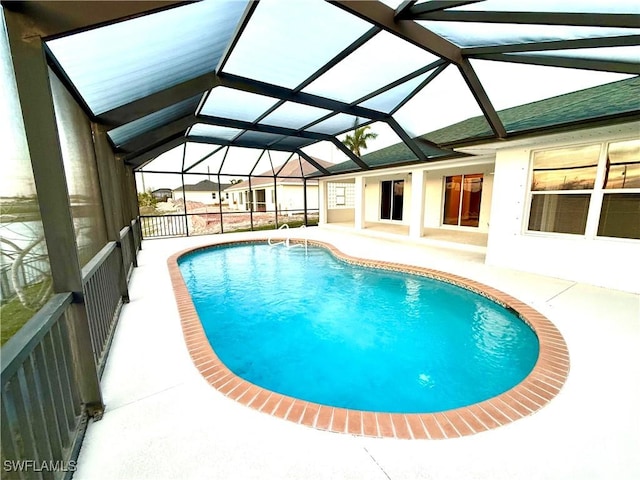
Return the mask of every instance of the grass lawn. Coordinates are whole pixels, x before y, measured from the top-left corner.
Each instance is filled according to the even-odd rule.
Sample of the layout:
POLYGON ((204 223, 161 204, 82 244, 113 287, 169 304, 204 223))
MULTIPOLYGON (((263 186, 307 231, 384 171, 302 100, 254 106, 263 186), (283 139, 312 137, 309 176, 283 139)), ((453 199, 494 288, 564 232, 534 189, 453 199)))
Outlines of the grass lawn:
MULTIPOLYGON (((0 332, 1 334, 0 345, 4 344, 36 313, 37 309, 33 310, 22 305, 17 296, 1 306, 0 307, 0 332)), ((25 290, 27 297, 35 296, 41 289, 43 283, 40 283, 29 286, 25 290)))

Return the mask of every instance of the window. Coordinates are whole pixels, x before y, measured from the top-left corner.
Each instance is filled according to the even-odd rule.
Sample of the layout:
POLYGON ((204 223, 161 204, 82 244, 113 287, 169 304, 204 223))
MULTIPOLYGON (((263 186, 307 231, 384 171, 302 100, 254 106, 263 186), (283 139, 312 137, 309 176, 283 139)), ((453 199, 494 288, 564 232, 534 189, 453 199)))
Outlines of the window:
POLYGON ((327 200, 329 209, 340 208, 340 209, 349 208, 354 208, 355 204, 355 184, 351 183, 347 183, 327 182, 327 200))
POLYGON ((468 175, 458 175, 445 177, 445 184, 443 224, 461 226, 478 227, 479 223, 482 192, 483 174, 472 174, 468 175))
POLYGON ((531 198, 528 226, 529 231, 547 232, 619 238, 640 239, 640 139, 610 143, 603 148, 602 144, 535 152, 532 163, 531 198))
POLYGON ((212 199, 215 200, 216 200, 216 192, 212 192, 212 199))
POLYGON ((636 189, 640 188, 640 140, 635 140, 623 142, 613 143, 609 146, 606 163, 606 171, 604 185, 604 189, 636 189))
POLYGON ((381 181, 381 213, 380 218, 390 220, 402 220, 403 206, 404 180, 396 180, 392 181, 381 181))
POLYGON ((631 140, 633 141, 619 142, 610 144, 607 153, 603 186, 604 190, 597 234, 598 236, 640 239, 640 140, 631 140))
POLYGON ((533 195, 532 198, 528 230, 537 231, 576 234, 584 234, 585 230, 590 198, 591 194, 576 194, 572 195, 556 194, 547 194, 543 195, 533 195))
POLYGON ((531 186, 531 205, 529 217, 528 230, 533 231, 575 234, 585 234, 588 213, 596 177, 601 145, 588 146, 536 152, 533 157, 533 168, 531 186))
POLYGON ((615 193, 613 194, 604 194, 600 217, 598 231, 598 236, 638 239, 640 239, 640 193, 623 194, 615 193))

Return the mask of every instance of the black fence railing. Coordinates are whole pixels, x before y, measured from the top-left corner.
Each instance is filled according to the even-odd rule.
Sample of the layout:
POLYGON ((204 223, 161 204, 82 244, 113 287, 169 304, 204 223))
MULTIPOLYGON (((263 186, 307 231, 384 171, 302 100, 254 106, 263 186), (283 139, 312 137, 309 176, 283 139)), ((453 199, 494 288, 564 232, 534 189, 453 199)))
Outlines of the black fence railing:
POLYGON ((187 236, 187 226, 184 214, 173 214, 171 215, 147 216, 149 215, 140 216, 140 223, 142 235, 143 238, 165 237, 172 236, 187 236))
POLYGON ((276 229, 285 222, 297 226, 304 225, 309 226, 318 225, 319 209, 308 209, 306 216, 304 210, 299 209, 291 210, 279 210, 276 215, 276 210, 256 211, 225 211, 221 213, 217 211, 181 214, 155 215, 145 215, 140 217, 140 225, 143 238, 151 238, 200 235, 226 233, 255 230, 276 229))
POLYGON ((69 478, 75 468, 75 462, 88 416, 82 406, 74 359, 73 347, 69 339, 72 293, 56 294, 38 313, 0 349, 2 362, 1 385, 1 418, 3 478, 41 478, 69 478))
MULTIPOLYGON (((133 236, 134 244, 134 252, 138 252, 142 246, 142 239, 141 222, 139 218, 132 220, 130 224, 133 236)), ((137 266, 137 255, 134 254, 133 259, 133 266, 137 266)))
POLYGON ((120 277, 123 266, 121 254, 115 242, 109 242, 82 270, 83 286, 95 363, 101 372, 103 368, 108 345, 110 341, 122 301, 120 277))
MULTIPOLYGON (((78 321, 73 293, 56 294, 15 334, 0 348, 1 378, 0 426, 2 441, 2 478, 70 478, 75 470, 75 464, 88 419, 88 412, 82 401, 80 387, 82 380, 78 359, 80 355, 73 331, 78 321)), ((104 366, 122 303, 126 300, 126 274, 136 262, 137 246, 135 231, 139 228, 137 223, 120 231, 120 242, 110 242, 82 269, 83 293, 96 372, 99 376, 104 366)))
POLYGON ((122 263, 125 270, 126 278, 130 277, 133 268, 136 262, 134 261, 136 248, 136 243, 134 235, 134 231, 135 227, 125 227, 120 231, 119 238, 119 244, 122 256, 122 263))

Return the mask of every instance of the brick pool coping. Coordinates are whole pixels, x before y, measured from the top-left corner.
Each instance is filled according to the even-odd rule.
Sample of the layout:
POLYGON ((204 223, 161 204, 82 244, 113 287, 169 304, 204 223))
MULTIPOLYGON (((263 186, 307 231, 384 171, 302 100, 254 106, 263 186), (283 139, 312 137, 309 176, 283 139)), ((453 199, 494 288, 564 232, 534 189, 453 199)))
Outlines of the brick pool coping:
POLYGON ((371 437, 387 437, 403 439, 443 439, 465 436, 496 428, 537 412, 558 394, 565 382, 569 371, 569 353, 561 333, 547 318, 534 309, 506 293, 472 280, 445 272, 403 264, 358 258, 347 255, 328 243, 309 240, 307 244, 327 248, 339 259, 348 263, 381 269, 399 271, 437 279, 474 291, 517 313, 535 332, 539 340, 539 357, 532 371, 523 381, 511 389, 493 398, 468 406, 436 413, 412 414, 369 412, 326 406, 294 398, 267 390, 238 377, 226 367, 213 350, 207 338, 178 266, 179 258, 191 252, 235 245, 267 243, 267 239, 225 242, 183 250, 172 255, 167 262, 177 304, 186 345, 194 364, 206 381, 224 395, 256 410, 303 425, 326 431, 371 437))

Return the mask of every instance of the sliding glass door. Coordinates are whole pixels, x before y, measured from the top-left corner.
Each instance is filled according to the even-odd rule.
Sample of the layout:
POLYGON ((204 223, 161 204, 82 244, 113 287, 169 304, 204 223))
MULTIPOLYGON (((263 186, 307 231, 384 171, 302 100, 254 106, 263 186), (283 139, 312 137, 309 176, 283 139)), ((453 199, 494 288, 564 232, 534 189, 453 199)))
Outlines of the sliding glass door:
POLYGON ((396 180, 392 181, 381 181, 381 205, 380 218, 388 220, 402 220, 403 208, 404 180, 396 180))
POLYGON ((480 209, 482 193, 483 174, 472 174, 470 175, 460 175, 445 177, 445 190, 444 201, 443 224, 450 225, 478 227, 479 225, 480 209))

